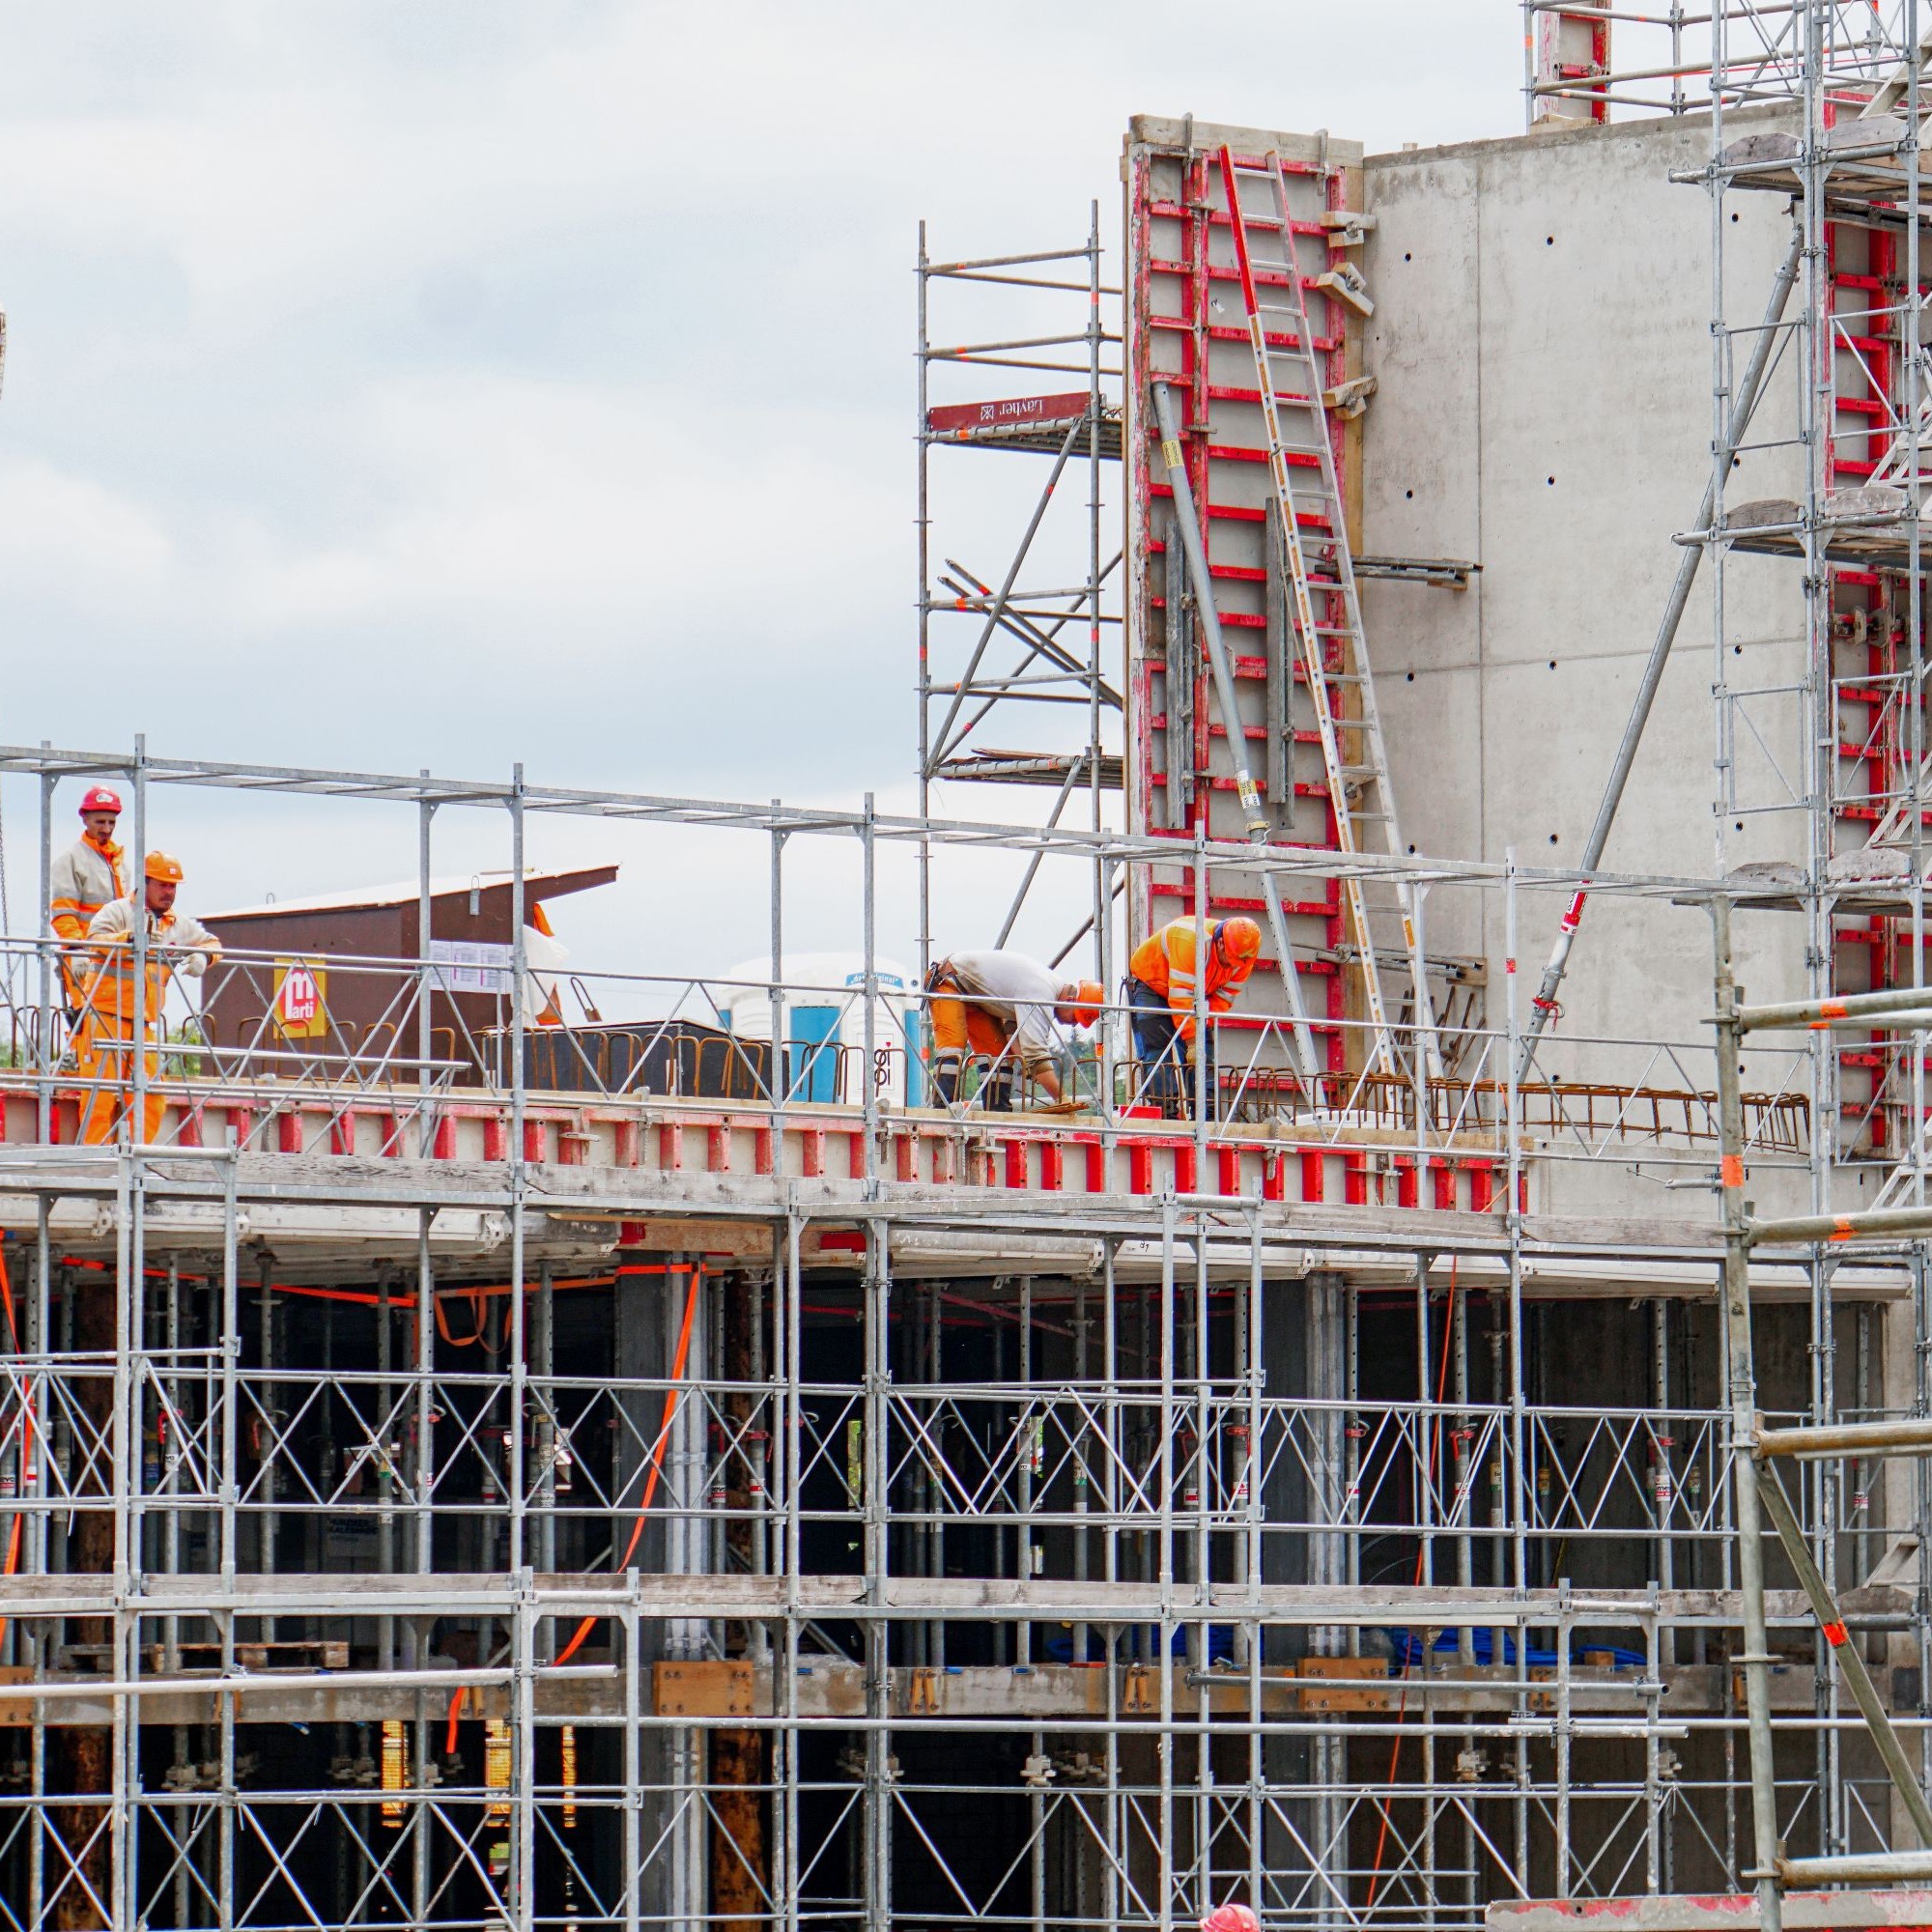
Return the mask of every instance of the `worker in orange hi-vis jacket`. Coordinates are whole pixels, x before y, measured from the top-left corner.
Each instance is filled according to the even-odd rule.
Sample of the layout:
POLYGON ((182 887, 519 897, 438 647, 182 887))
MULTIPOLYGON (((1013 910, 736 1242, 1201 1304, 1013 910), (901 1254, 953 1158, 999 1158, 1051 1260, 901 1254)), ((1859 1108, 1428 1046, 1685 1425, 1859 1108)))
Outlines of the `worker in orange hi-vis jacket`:
POLYGON ((1015 951, 960 951, 934 962, 926 977, 932 1036, 932 1090, 936 1103, 950 1106, 960 1098, 965 1063, 970 1056, 983 1056, 991 1065, 976 1101, 981 1109, 1010 1109, 1017 1073, 1058 1102, 1063 1096, 1056 1063, 1056 1044, 1050 1019, 1067 1026, 1092 1027, 1104 1006, 1104 989, 1096 982, 1072 980, 1015 951))
MULTIPOLYGON (((132 1087, 137 987, 143 1037, 150 1042, 157 1040, 169 983, 176 972, 198 979, 219 956, 219 942, 195 920, 173 909, 184 871, 179 862, 164 852, 147 853, 142 892, 115 898, 99 911, 88 927, 87 944, 95 964, 87 981, 81 1027, 76 1035, 76 1057, 81 1077, 99 1083, 83 1095, 80 1141, 97 1146, 114 1139, 128 1108, 132 1087), (139 921, 146 921, 146 974, 137 978, 134 945, 139 921)), ((158 1072, 158 1055, 151 1050, 144 1053, 148 1086, 143 1112, 141 1143, 152 1146, 158 1137, 165 1104, 153 1086, 158 1072)))
MULTIPOLYGON (((1151 932, 1131 953, 1126 990, 1137 1053, 1143 1067, 1142 1098, 1169 1110, 1188 1111, 1194 1087, 1189 1065, 1196 1050, 1197 928, 1193 920, 1177 919, 1151 932)), ((1201 1000, 1209 1014, 1225 1013, 1252 972, 1260 951, 1260 929, 1253 920, 1238 917, 1208 923, 1207 960, 1198 981, 1201 1000)), ((1203 1050, 1211 1109, 1215 1086, 1212 1028, 1203 1050)))
POLYGON ((53 859, 49 876, 49 916, 52 932, 64 945, 61 971, 68 1006, 77 1008, 90 966, 83 950, 89 924, 102 907, 128 892, 123 849, 114 837, 123 805, 117 792, 99 784, 86 790, 79 805, 83 838, 53 859))

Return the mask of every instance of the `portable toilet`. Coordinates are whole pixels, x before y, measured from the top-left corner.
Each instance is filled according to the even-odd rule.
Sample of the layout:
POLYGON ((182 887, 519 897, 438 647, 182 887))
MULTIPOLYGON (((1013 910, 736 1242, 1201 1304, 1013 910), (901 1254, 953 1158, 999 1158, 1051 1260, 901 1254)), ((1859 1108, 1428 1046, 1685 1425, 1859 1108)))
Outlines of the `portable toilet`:
MULTIPOLYGON (((861 1066, 866 1027, 864 1007, 865 960, 860 952, 787 952, 782 961, 784 1028, 793 1094, 801 1100, 864 1105, 865 1090, 861 1066)), ((914 976, 895 960, 878 956, 873 968, 878 989, 873 1015, 874 1047, 884 1064, 879 1097, 897 1104, 923 1104, 922 1012, 914 976)), ((731 966, 714 994, 725 1028, 745 1039, 768 1040, 772 1037, 771 961, 766 955, 731 966)))

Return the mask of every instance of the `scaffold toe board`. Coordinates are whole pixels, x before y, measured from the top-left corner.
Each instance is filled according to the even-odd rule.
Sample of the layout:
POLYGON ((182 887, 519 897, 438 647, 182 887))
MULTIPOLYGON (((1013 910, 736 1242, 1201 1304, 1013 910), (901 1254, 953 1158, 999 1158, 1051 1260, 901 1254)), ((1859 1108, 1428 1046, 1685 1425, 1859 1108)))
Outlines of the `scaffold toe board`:
MULTIPOLYGON (((1800 500, 1786 497, 1765 498, 1728 506, 1721 524, 1712 534, 1740 552, 1802 559, 1806 555, 1807 536, 1814 535, 1821 554, 1829 560, 1869 570, 1909 570, 1914 560, 1912 519, 1904 492, 1882 485, 1835 490, 1825 494, 1816 516, 1808 519, 1800 500)), ((1925 539, 1922 529, 1918 542, 1919 568, 1924 569, 1925 539)))

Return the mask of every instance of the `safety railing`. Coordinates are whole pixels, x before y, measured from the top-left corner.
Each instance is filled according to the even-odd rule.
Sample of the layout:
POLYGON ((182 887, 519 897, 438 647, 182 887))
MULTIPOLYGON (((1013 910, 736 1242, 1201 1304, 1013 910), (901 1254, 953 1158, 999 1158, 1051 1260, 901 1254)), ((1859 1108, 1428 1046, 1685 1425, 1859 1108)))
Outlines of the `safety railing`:
MULTIPOLYGON (((113 1139, 124 1133, 138 1083, 149 1143, 198 1145, 299 1120, 297 1146, 347 1152, 356 1112, 382 1111, 391 1122, 384 1151, 426 1151, 452 1107, 508 1106, 513 1098, 622 1105, 646 1099, 706 1101, 779 1117, 816 1107, 848 1110, 879 1122, 900 1116, 1095 1118, 1106 1126, 1159 1120, 1186 1128, 1206 1094, 1208 1122, 1290 1128, 1298 1141, 1411 1151, 1419 1143, 1509 1158, 1512 1122, 1521 1158, 1596 1160, 1702 1155, 1716 1133, 1709 1044, 1547 1034, 1529 1078, 1511 1083, 1513 1034, 1506 1028, 1457 1028, 1445 1057, 1455 1075, 1419 1071, 1415 1029, 1393 1025, 1400 1072, 1378 1066, 1369 1025, 1346 1018, 1321 1022, 1333 1065, 1309 1077, 1299 1065, 1296 1018, 1248 1010, 1197 1016, 1208 1046, 1206 1075, 1177 1032, 1158 1055, 1137 1053, 1134 1006, 1102 1002, 1093 1028, 1058 1033, 1048 1079, 1013 1046, 960 1053, 939 1081, 929 1012, 935 996, 901 984, 820 983, 578 971, 571 976, 583 1020, 562 1021, 555 975, 526 986, 521 1024, 506 986, 457 987, 445 963, 390 958, 231 952, 192 989, 172 978, 144 1053, 90 990, 69 1007, 5 1007, 12 1065, 0 1065, 0 1093, 33 1097, 46 1139, 113 1139)), ((1756 1063, 1776 1081, 1745 1095, 1747 1137, 1757 1158, 1802 1160, 1813 1131, 1806 1052, 1765 1048, 1756 1063)), ((24 965, 56 964, 57 946, 0 942, 1 982, 18 986, 24 965)))

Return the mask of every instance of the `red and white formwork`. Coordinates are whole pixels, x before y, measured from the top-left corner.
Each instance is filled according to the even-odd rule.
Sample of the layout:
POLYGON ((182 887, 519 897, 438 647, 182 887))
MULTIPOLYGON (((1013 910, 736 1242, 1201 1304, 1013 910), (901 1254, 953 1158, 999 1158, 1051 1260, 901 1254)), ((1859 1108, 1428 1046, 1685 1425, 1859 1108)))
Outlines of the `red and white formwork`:
MULTIPOLYGON (((779 1180, 878 1181, 975 1195, 1130 1202, 1171 1194, 1254 1201, 1505 1214, 1509 1163, 1491 1141, 1403 1152, 1367 1129, 1355 1140, 1295 1135, 1277 1125, 1225 1122, 1199 1136, 1187 1123, 904 1110, 880 1119, 875 1158, 867 1163, 867 1124, 862 1109, 838 1104, 793 1104, 778 1114, 767 1106, 660 1097, 623 1099, 526 1094, 520 1110, 509 1095, 423 1099, 412 1085, 384 1096, 327 1086, 246 1082, 157 1084, 167 1103, 156 1151, 213 1151, 506 1169, 516 1151, 526 1164, 608 1171, 613 1192, 632 1184, 779 1180)), ((38 1130, 40 1097, 31 1080, 0 1087, 7 1151, 45 1145, 38 1130)), ((77 1102, 64 1095, 51 1106, 52 1146, 72 1148, 77 1102)), ((1531 1205, 1530 1168, 1518 1175, 1522 1208, 1531 1205)))
MULTIPOLYGON (((1213 599, 1231 647, 1241 734, 1263 791, 1273 840, 1319 847, 1338 844, 1334 803, 1322 774, 1320 744, 1296 655, 1270 523, 1272 493, 1257 376, 1217 154, 1229 142, 1238 166, 1260 162, 1253 144, 1264 138, 1280 156, 1293 201, 1294 242, 1318 353, 1335 389, 1361 375, 1360 315, 1322 277, 1347 261, 1348 230, 1329 218, 1362 207, 1362 148, 1352 142, 1143 116, 1131 121, 1124 157, 1127 252, 1124 408, 1127 504, 1127 806, 1129 830, 1184 839, 1245 837, 1231 751, 1191 611, 1198 585, 1174 598, 1183 568, 1149 396, 1156 380, 1174 390, 1191 490, 1202 521, 1213 599)), ((1347 1041, 1337 1023, 1359 1016, 1350 976, 1336 955, 1349 945, 1341 888, 1333 882, 1287 904, 1288 925, 1325 1069, 1347 1070, 1347 1041)), ((1173 867, 1137 867, 1129 895, 1130 939, 1194 909, 1194 867, 1179 855, 1173 867)), ((1359 503, 1361 439, 1357 420, 1330 417, 1337 472, 1354 521, 1359 503)), ((1259 882, 1218 873, 1208 892, 1209 917, 1247 914, 1265 923, 1259 882)), ((1280 964, 1269 944, 1242 1003, 1259 1011, 1284 1012, 1280 964)), ((1264 301, 1281 299, 1282 272, 1257 267, 1264 301)), ((1276 230, 1271 218, 1249 212, 1249 230, 1276 230)), ((1346 719, 1351 704, 1338 687, 1332 708, 1346 719)), ((1333 534, 1314 517, 1307 532, 1318 540, 1333 534)))
MULTIPOLYGON (((1829 713, 1834 744, 1831 773, 1832 850, 1853 853, 1889 829, 1894 834, 1912 784, 1911 595, 1899 573, 1841 561, 1830 569, 1829 713)), ((1864 220, 1840 208, 1824 224, 1823 288, 1832 328, 1829 400, 1822 398, 1823 481, 1830 492, 1851 491, 1883 479, 1881 468, 1893 454, 1894 431, 1911 407, 1901 298, 1907 250, 1893 211, 1864 220)), ((1853 1157, 1894 1158, 1911 1143, 1911 1101, 1894 1041, 1878 1029, 1843 1039, 1836 1057, 1842 1085, 1839 1132, 1853 1157)), ((1890 911, 1842 911, 1832 923, 1833 985, 1846 993, 1916 983, 1911 919, 1890 911)), ((1822 104, 1824 126, 1854 122, 1853 102, 1822 104)))

